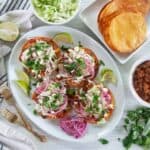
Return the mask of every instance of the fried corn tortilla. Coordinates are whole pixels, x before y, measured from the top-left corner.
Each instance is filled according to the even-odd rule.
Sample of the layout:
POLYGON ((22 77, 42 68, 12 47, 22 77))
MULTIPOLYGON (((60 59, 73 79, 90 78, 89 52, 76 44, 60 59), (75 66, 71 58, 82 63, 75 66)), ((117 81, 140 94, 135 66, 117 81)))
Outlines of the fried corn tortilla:
POLYGON ((140 46, 144 41, 146 37, 146 23, 144 18, 142 14, 141 13, 125 12, 113 18, 110 24, 108 33, 109 35, 110 40, 112 44, 116 51, 123 53, 129 53, 131 52, 140 46))
POLYGON ((144 15, 148 15, 147 14, 150 9, 150 0, 114 0, 114 1, 119 9, 124 9, 125 11, 140 12, 144 15))

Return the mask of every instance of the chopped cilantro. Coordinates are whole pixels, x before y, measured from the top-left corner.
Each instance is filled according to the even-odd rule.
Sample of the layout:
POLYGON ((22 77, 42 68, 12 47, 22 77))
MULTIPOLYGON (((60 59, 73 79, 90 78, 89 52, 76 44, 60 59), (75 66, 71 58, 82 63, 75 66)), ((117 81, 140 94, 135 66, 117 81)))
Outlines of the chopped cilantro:
POLYGON ((58 82, 54 83, 53 83, 56 88, 58 88, 62 85, 58 82))
POLYGON ((49 97, 45 96, 43 99, 43 105, 48 108, 50 108, 50 106, 51 106, 49 101, 49 97))
POLYGON ((83 46, 81 42, 80 40, 78 43, 79 48, 80 47, 84 47, 83 46))
POLYGON ((48 44, 43 42, 44 43, 37 43, 32 47, 34 47, 36 51, 42 51, 44 49, 48 48, 50 46, 48 44))
POLYGON ((31 48, 29 48, 29 52, 26 54, 30 56, 33 52, 31 48))
POLYGON ((54 110, 58 108, 58 107, 55 103, 51 103, 51 108, 54 110))
POLYGON ((74 88, 71 88, 67 89, 67 94, 70 96, 74 96, 76 94, 76 90, 74 88))
POLYGON ((54 95, 54 98, 55 100, 60 99, 61 95, 61 94, 58 93, 54 95))
POLYGON ((99 96, 95 94, 93 96, 93 101, 96 105, 98 102, 99 96))
POLYGON ((99 60, 99 65, 101 65, 105 66, 105 63, 101 60, 99 60))
POLYGON ((85 68, 86 64, 85 66, 85 62, 83 58, 77 58, 76 61, 79 66, 83 68, 85 68))
POLYGON ((86 98, 86 95, 84 91, 83 90, 80 94, 80 95, 82 98, 86 98))
POLYGON ((101 138, 100 137, 99 141, 101 144, 105 144, 104 145, 109 143, 109 141, 107 139, 101 138))
POLYGON ((77 74, 75 75, 79 77, 82 76, 82 70, 79 68, 78 68, 75 73, 77 74))
POLYGON ((27 60, 26 64, 30 69, 37 70, 37 71, 45 69, 45 66, 43 65, 41 65, 39 61, 31 60, 27 60))
POLYGON ((47 60, 49 60, 49 56, 47 55, 45 55, 43 59, 46 61, 47 60))
POLYGON ((92 106, 90 106, 86 108, 86 112, 90 112, 89 113, 93 111, 93 110, 92 106))
POLYGON ((130 111, 127 112, 127 115, 124 121, 124 127, 128 134, 123 140, 123 146, 127 149, 129 149, 130 148, 132 144, 136 144, 141 146, 142 147, 146 150, 150 149, 150 108, 146 108, 142 107, 143 108, 138 108, 134 110, 130 111))
POLYGON ((70 63, 72 64, 64 64, 65 69, 69 72, 70 72, 76 69, 77 65, 75 62, 70 63))
POLYGON ((35 115, 37 115, 37 112, 34 108, 33 113, 35 115))
POLYGON ((83 73, 83 71, 82 71, 85 67, 86 66, 83 58, 77 58, 75 61, 70 64, 64 64, 64 66, 68 72, 75 71, 73 72, 77 75, 75 76, 81 76, 83 73))
POLYGON ((34 66, 35 61, 33 60, 27 60, 26 65, 30 68, 32 68, 33 64, 34 66))
POLYGON ((63 45, 61 47, 62 52, 63 51, 69 51, 67 50, 71 48, 63 45))

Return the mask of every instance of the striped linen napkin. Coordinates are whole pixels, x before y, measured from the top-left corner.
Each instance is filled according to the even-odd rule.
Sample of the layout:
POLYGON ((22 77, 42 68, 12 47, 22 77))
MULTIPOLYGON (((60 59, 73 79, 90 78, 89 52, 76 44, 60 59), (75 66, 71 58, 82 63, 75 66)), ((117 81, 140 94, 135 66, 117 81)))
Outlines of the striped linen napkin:
MULTIPOLYGON (((17 13, 20 13, 24 15, 28 13, 22 9, 27 10, 31 7, 28 0, 0 0, 0 15, 1 21, 12 21, 8 19, 10 18, 9 17, 13 19, 17 19, 15 16, 16 15, 17 17, 17 13), (16 11, 16 12, 5 13, 13 10, 19 10, 23 12, 16 11), (14 17, 11 17, 12 14, 14 17)), ((25 144, 27 145, 22 144, 27 142, 24 141, 23 143, 21 142, 17 142, 17 139, 16 142, 18 143, 13 143, 15 142, 13 138, 13 137, 15 134, 15 131, 18 134, 15 130, 6 123, 5 124, 2 120, 0 124, 1 126, 2 124, 6 127, 2 130, 7 129, 13 131, 14 134, 12 137, 7 137, 9 134, 7 136, 6 132, 3 132, 3 134, 0 134, 0 150, 19 150, 23 148, 27 150, 32 149, 36 149, 31 146, 34 146, 30 143, 29 145, 25 144)), ((4 73, 6 69, 4 67, 4 58, 2 58, 3 54, 0 58, 0 74, 4 73)), ((0 45, 1 47, 3 46, 4 48, 1 49, 2 52, 5 47, 4 46, 2 41, 0 41, 0 45)), ((32 28, 32 25, 29 21, 28 23, 28 27, 29 29, 32 28)), ((22 26, 26 22, 26 20, 22 21, 22 26)), ((31 14, 29 13, 27 14, 29 14, 28 18, 29 18, 31 14)), ((15 136, 17 137, 20 139, 19 136, 15 136)), ((20 135, 24 137, 26 136, 22 135, 20 135)), ((6 48, 10 49, 9 47, 6 48)), ((21 24, 21 22, 18 23, 21 24)), ((21 18, 17 18, 19 19, 21 18)), ((14 20, 16 21, 18 20, 14 20)))
POLYGON ((13 10, 17 10, 20 9, 18 10, 25 9, 29 9, 30 7, 30 5, 29 0, 0 0, 0 15, 4 14, 6 12, 13 10))

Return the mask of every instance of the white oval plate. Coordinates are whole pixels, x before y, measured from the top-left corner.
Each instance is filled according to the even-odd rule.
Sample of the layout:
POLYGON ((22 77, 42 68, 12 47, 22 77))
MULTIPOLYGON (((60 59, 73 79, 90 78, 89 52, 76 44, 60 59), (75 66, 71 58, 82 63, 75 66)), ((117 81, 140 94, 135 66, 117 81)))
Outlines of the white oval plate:
POLYGON ((124 108, 124 94, 123 85, 119 70, 118 69, 114 61, 110 56, 106 50, 102 47, 90 37, 83 33, 75 29, 73 29, 68 27, 58 26, 45 26, 33 30, 27 33, 22 37, 20 39, 16 44, 13 49, 10 57, 8 71, 8 75, 10 87, 18 105, 18 106, 24 113, 36 126, 40 128, 47 133, 61 139, 70 141, 83 142, 89 142, 97 139, 99 134, 99 136, 101 136, 111 131, 118 123, 122 115, 124 108), (82 138, 78 139, 76 139, 68 135, 60 129, 58 121, 50 120, 45 120, 40 117, 33 114, 34 104, 31 99, 26 95, 23 92, 15 83, 16 82, 13 81, 17 79, 15 71, 17 69, 23 69, 23 68, 18 58, 23 44, 28 38, 38 36, 48 36, 53 37, 56 33, 60 33, 61 32, 67 32, 71 34, 74 40, 74 44, 75 42, 77 45, 80 40, 82 44, 83 45, 93 50, 96 54, 98 58, 103 60, 106 66, 114 70, 115 73, 118 81, 116 85, 109 85, 109 87, 112 91, 114 95, 116 102, 116 106, 113 114, 111 118, 106 124, 98 126, 96 126, 88 124, 88 128, 86 134, 82 138))

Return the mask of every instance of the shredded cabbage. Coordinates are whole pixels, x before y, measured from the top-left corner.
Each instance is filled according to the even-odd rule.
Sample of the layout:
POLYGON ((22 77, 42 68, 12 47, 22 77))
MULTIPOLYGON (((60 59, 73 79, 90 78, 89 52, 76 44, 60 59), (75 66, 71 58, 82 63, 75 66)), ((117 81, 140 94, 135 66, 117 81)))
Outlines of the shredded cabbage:
POLYGON ((60 120, 60 126, 64 132, 65 131, 68 135, 74 136, 72 137, 78 138, 82 137, 85 133, 87 125, 87 123, 84 118, 78 117, 68 117, 70 118, 65 118, 60 120))
POLYGON ((58 23, 63 22, 72 16, 73 16, 78 6, 78 0, 32 0, 33 5, 39 15, 40 16, 44 19, 49 22, 56 22, 58 23))

